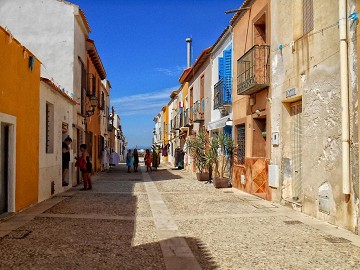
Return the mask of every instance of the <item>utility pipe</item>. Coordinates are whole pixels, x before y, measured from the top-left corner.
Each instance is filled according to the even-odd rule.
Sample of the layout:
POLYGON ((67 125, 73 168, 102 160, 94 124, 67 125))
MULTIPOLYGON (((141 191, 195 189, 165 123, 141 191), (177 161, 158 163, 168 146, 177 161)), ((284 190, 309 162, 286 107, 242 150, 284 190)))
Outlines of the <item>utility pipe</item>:
POLYGON ((341 94, 342 124, 342 178, 343 194, 350 194, 350 148, 349 113, 349 102, 348 79, 348 63, 347 40, 347 0, 339 0, 339 25, 340 47, 340 72, 341 94))

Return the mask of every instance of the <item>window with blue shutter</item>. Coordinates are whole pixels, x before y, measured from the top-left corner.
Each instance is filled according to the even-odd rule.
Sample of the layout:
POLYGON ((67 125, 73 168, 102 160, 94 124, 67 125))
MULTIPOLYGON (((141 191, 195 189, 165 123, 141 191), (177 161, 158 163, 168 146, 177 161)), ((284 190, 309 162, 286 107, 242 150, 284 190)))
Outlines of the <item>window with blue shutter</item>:
POLYGON ((218 60, 218 66, 219 72, 218 70, 219 77, 219 81, 224 78, 224 59, 223 57, 219 57, 218 60))
POLYGON ((230 49, 224 51, 224 55, 223 59, 224 63, 224 72, 223 70, 224 76, 224 102, 231 102, 232 86, 232 50, 230 49))

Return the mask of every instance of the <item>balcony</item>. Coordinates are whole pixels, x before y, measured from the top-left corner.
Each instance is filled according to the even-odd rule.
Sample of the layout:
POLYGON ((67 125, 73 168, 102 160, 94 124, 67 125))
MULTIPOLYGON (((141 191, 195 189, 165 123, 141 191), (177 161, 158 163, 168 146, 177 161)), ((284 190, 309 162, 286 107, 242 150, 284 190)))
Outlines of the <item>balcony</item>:
POLYGON ((89 73, 87 77, 87 83, 86 94, 87 96, 91 96, 96 95, 96 78, 94 74, 90 73, 89 73))
POLYGON ((232 103, 232 78, 230 77, 223 77, 219 82, 215 84, 214 89, 214 110, 217 109, 221 109, 231 105, 232 103))
POLYGON ((171 132, 173 132, 173 133, 180 129, 180 123, 179 114, 176 114, 171 121, 171 132))
POLYGON ((270 46, 268 45, 254 45, 251 49, 244 54, 237 62, 238 75, 237 80, 237 95, 250 95, 255 93, 261 90, 266 87, 270 86, 270 46))
POLYGON ((184 115, 184 126, 187 127, 191 126, 192 122, 192 118, 191 109, 189 108, 185 110, 184 115))
POLYGON ((202 107, 203 107, 202 104, 204 100, 202 99, 201 101, 197 101, 194 103, 193 110, 193 121, 195 122, 199 122, 204 121, 204 115, 203 111, 204 111, 202 107))

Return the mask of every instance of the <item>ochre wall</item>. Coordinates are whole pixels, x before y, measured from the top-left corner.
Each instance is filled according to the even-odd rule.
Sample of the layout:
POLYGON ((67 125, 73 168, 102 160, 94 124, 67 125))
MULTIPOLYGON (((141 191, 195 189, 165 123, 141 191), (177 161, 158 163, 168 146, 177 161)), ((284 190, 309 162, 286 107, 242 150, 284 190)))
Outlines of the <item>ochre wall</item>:
MULTIPOLYGON (((100 116, 101 118, 99 106, 101 102, 101 83, 100 78, 93 63, 92 64, 91 58, 87 54, 87 73, 95 75, 96 79, 96 95, 98 99, 98 105, 95 109, 95 111, 93 115, 89 117, 86 117, 87 129, 88 132, 92 132, 92 153, 91 157, 94 171, 100 171, 101 167, 101 162, 99 152, 99 136, 101 136, 100 125, 100 116)), ((86 99, 87 101, 86 110, 91 110, 90 101, 88 97, 86 99)), ((111 133, 107 131, 108 134, 111 133)), ((87 150, 90 152, 90 149, 87 150)), ((106 110, 106 108, 103 109, 106 110)), ((111 146, 114 147, 114 145, 111 146)))
POLYGON ((40 62, 35 58, 32 72, 29 67, 29 57, 34 55, 14 39, 11 39, 6 31, 0 27, 0 94, 0 112, 11 115, 16 117, 16 175, 15 198, 15 211, 18 211, 31 205, 37 202, 38 198, 39 158, 39 132, 40 72, 40 62))

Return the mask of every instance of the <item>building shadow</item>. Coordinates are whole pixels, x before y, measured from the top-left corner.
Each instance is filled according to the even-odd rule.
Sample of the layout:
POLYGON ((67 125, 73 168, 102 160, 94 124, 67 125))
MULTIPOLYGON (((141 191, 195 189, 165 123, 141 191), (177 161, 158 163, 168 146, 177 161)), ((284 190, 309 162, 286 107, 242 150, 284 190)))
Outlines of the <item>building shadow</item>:
MULTIPOLYGON (((204 243, 200 239, 193 237, 171 237, 158 241, 158 232, 155 226, 146 193, 141 180, 141 174, 127 174, 125 165, 120 165, 103 174, 93 182, 93 191, 79 191, 80 187, 74 188, 68 193, 60 194, 64 199, 12 232, 0 239, 1 269, 162 269, 189 269, 187 258, 174 260, 176 253, 165 256, 169 243, 177 243, 185 240, 194 255, 195 259, 202 269, 220 269, 204 243)), ((167 180, 172 177, 179 178, 164 169, 153 173, 162 173, 157 181, 167 180)))

